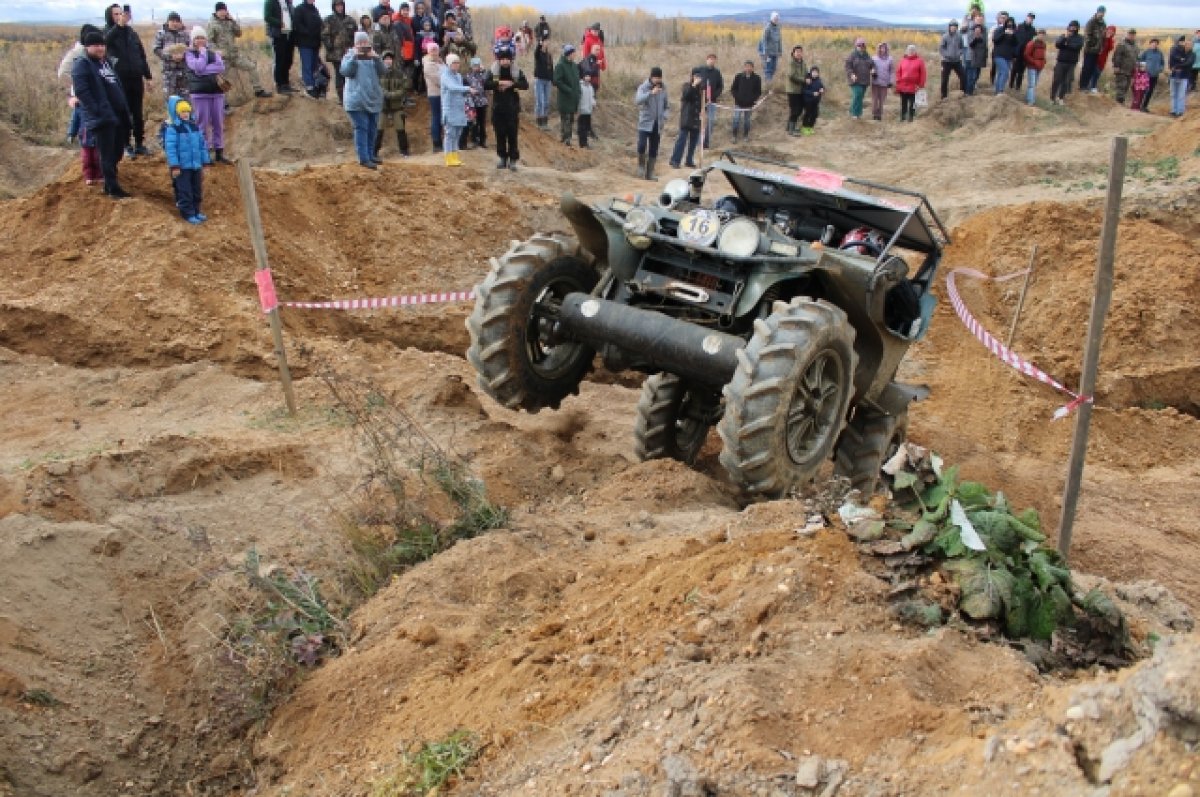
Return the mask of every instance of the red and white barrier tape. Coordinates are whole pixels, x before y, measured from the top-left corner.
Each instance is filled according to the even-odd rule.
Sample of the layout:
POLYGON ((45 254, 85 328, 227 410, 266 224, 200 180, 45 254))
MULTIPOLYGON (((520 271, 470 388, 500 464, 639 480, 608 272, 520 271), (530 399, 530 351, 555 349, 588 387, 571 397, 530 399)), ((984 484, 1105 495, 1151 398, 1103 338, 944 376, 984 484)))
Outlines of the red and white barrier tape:
POLYGON ((262 312, 268 313, 279 307, 302 309, 365 310, 445 303, 471 301, 475 299, 475 290, 454 291, 391 296, 314 302, 278 301, 270 269, 263 269, 255 272, 262 312))
POLYGON ((323 309, 356 310, 381 309, 406 306, 471 301, 476 297, 473 290, 433 293, 427 293, 382 297, 313 302, 281 302, 280 306, 301 309, 323 309))
POLYGON ((952 270, 948 275, 946 282, 951 303, 960 319, 972 334, 991 351, 993 355, 1024 375, 1031 377, 1072 397, 1072 401, 1056 410, 1053 416, 1054 421, 1063 418, 1083 403, 1093 401, 1093 397, 1080 395, 1072 391, 1031 363, 1009 349, 984 328, 971 314, 958 292, 955 280, 957 274, 998 282, 1003 282, 1023 276, 1029 272, 1025 270, 998 277, 993 277, 972 269, 961 268, 952 270))

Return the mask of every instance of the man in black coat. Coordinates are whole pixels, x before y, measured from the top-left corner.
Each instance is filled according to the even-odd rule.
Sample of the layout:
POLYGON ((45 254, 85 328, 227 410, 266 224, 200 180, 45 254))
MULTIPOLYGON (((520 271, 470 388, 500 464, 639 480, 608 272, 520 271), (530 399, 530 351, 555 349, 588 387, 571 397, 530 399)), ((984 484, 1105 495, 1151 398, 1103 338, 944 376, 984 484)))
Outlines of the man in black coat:
POLYGON ((87 55, 75 61, 71 71, 73 91, 83 118, 82 122, 97 143, 105 194, 118 200, 130 196, 119 186, 117 168, 122 154, 122 144, 128 139, 130 126, 130 113, 119 77, 106 57, 105 37, 97 31, 89 31, 82 39, 87 55))
POLYGON ((515 49, 510 43, 497 44, 494 51, 497 59, 496 64, 488 71, 484 88, 493 92, 492 109, 492 123, 496 138, 496 148, 499 160, 496 168, 506 168, 515 171, 520 158, 518 140, 520 102, 519 91, 528 91, 529 83, 525 75, 515 64, 515 49))
POLYGON ((702 80, 700 88, 702 96, 707 100, 705 126, 703 137, 703 145, 705 149, 711 148, 711 131, 716 122, 717 110, 716 105, 724 89, 723 75, 717 66, 717 56, 711 53, 706 56, 705 65, 698 68, 702 80))
POLYGON ((1021 89, 1025 73, 1026 65, 1023 57, 1026 45, 1036 37, 1035 14, 1031 12, 1026 15, 1025 21, 1017 26, 1016 31, 1017 55, 1011 68, 1009 87, 1017 90, 1021 89))
POLYGON ((732 140, 736 143, 740 126, 744 142, 749 140, 751 125, 751 114, 754 107, 762 95, 762 82, 760 76, 754 72, 754 62, 747 59, 744 63, 742 72, 735 76, 732 84, 731 91, 735 105, 733 113, 732 140))
POLYGON ((302 78, 306 93, 311 97, 316 98, 316 71, 319 64, 319 49, 321 45, 323 22, 314 0, 306 0, 294 8, 293 15, 293 41, 300 54, 302 78))
POLYGON ((136 156, 149 154, 144 144, 145 125, 143 108, 144 90, 153 80, 143 45, 138 35, 131 25, 121 5, 113 4, 106 10, 105 17, 109 26, 105 35, 106 56, 113 66, 120 82, 132 121, 132 125, 122 143, 126 153, 131 159, 136 156))

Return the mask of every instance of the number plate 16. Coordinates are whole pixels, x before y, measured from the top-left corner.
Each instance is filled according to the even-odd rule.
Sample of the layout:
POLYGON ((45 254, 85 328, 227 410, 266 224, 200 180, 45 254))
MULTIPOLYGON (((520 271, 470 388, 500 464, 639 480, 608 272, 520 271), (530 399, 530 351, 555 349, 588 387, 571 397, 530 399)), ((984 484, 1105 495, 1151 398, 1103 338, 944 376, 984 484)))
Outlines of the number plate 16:
POLYGON ((714 211, 706 209, 696 209, 685 215, 681 220, 678 227, 678 236, 683 242, 704 246, 709 246, 716 240, 720 227, 720 220, 714 211))

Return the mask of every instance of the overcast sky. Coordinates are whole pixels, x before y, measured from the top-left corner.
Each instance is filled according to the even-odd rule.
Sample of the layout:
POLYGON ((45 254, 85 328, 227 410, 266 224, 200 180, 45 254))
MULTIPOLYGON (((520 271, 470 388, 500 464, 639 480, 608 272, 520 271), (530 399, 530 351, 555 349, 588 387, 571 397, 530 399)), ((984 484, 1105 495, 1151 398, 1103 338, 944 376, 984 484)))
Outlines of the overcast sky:
MULTIPOLYGON (((838 0, 804 0, 800 3, 780 4, 780 9, 792 6, 806 6, 874 18, 893 23, 945 24, 951 17, 960 18, 967 4, 965 0, 945 2, 936 0, 915 4, 908 0, 859 0, 855 3, 838 0)), ((1127 0, 1107 2, 1109 24, 1195 30, 1200 27, 1200 3, 1190 0, 1131 2, 1127 0)), ((81 21, 101 17, 105 2, 86 2, 78 0, 0 0, 0 21, 81 21)), ((1061 25, 1071 18, 1084 21, 1095 12, 1094 2, 1061 0, 1022 0, 1027 5, 1006 7, 1004 3, 1013 0, 987 0, 985 7, 990 18, 1002 8, 1021 18, 1029 11, 1037 13, 1039 22, 1051 26, 1061 25)), ((653 7, 660 15, 682 14, 696 16, 764 8, 763 0, 659 0, 653 7)), ((208 18, 214 5, 206 0, 179 0, 173 4, 162 0, 130 0, 136 20, 162 19, 168 11, 177 10, 190 22, 208 18)), ((550 12, 597 7, 595 0, 525 0, 525 4, 550 12)), ((241 18, 262 18, 262 0, 227 0, 230 9, 241 18)), ((644 8, 647 3, 637 0, 609 0, 608 7, 644 8)), ((349 11, 365 11, 375 2, 364 0, 348 0, 349 11)), ((328 14, 332 0, 317 0, 318 9, 328 14)), ((473 0, 473 5, 494 5, 482 0, 473 0)))

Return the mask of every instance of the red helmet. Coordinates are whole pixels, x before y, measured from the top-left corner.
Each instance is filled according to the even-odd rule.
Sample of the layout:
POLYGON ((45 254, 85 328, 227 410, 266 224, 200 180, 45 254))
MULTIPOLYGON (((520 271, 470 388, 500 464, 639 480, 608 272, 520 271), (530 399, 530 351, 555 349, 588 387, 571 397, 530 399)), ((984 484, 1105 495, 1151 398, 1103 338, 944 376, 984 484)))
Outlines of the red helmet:
POLYGON ((887 240, 880 232, 867 227, 862 226, 850 230, 843 238, 839 244, 839 249, 853 251, 859 254, 878 256, 887 245, 887 240))

